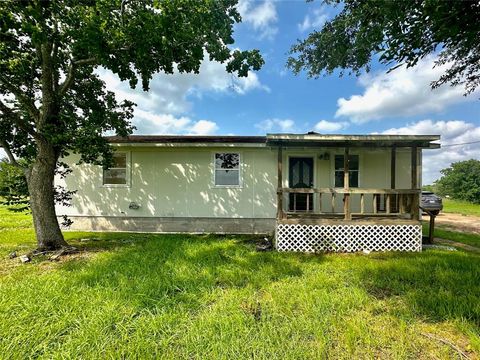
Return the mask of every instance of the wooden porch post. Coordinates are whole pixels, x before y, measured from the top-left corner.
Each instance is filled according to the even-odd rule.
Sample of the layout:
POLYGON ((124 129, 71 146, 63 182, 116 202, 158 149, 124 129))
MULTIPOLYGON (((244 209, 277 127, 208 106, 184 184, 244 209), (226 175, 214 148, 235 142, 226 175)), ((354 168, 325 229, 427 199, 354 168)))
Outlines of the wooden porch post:
MULTIPOLYGON (((411 188, 418 190, 418 180, 417 165, 417 161, 418 155, 417 146, 412 146, 411 153, 411 188)), ((419 208, 420 204, 419 193, 412 195, 412 206, 411 211, 412 215, 412 219, 417 220, 419 219, 419 208)))
POLYGON ((277 178, 278 176, 277 193, 277 218, 278 220, 283 219, 284 215, 283 208, 283 190, 282 192, 283 184, 282 178, 283 170, 283 153, 282 148, 280 145, 278 148, 278 173, 277 178))
MULTIPOLYGON (((344 157, 344 188, 347 192, 349 189, 349 148, 345 146, 344 157)), ((350 198, 350 194, 348 192, 344 194, 344 219, 347 220, 351 220, 350 198)))

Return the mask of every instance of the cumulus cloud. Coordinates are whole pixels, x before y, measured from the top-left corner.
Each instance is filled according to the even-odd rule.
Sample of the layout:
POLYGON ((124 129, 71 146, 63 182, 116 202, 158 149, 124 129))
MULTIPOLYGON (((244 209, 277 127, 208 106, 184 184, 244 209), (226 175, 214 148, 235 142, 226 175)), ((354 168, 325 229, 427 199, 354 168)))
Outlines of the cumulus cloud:
POLYGON ((144 92, 141 88, 131 89, 127 82, 122 82, 116 75, 109 71, 104 69, 98 70, 98 73, 105 82, 108 89, 114 91, 118 100, 128 99, 137 103, 138 107, 144 110, 159 113, 181 114, 190 111, 192 106, 189 100, 189 96, 200 96, 205 92, 228 93, 244 94, 255 89, 262 89, 269 92, 269 88, 261 84, 256 73, 250 72, 247 78, 239 78, 227 72, 224 64, 208 60, 204 60, 201 65, 199 74, 186 73, 163 74, 156 74, 150 82, 150 91, 144 92))
POLYGON ((118 101, 127 99, 136 103, 134 123, 138 129, 137 133, 150 133, 154 134, 169 133, 186 133, 201 134, 217 132, 218 127, 215 123, 208 120, 201 120, 195 123, 192 119, 183 116, 192 110, 191 97, 201 97, 205 93, 215 93, 243 95, 256 89, 264 91, 271 91, 268 87, 261 83, 256 73, 250 71, 247 77, 240 78, 227 72, 223 64, 206 59, 202 62, 199 74, 183 74, 176 72, 172 74, 156 74, 150 82, 150 91, 144 92, 141 88, 131 89, 127 82, 123 82, 113 73, 102 68, 97 71, 101 78, 105 81, 107 89, 115 92, 118 101))
POLYGON ((441 143, 443 147, 437 150, 424 150, 423 155, 423 184, 430 184, 441 176, 440 170, 449 166, 452 162, 456 162, 471 159, 480 159, 480 143, 476 142, 480 140, 480 125, 459 120, 443 121, 422 120, 402 127, 385 130, 382 134, 427 135, 441 135, 441 143), (447 146, 452 144, 466 144, 456 146, 447 146))
POLYGON ((280 132, 294 132, 296 126, 294 121, 290 119, 282 119, 275 118, 271 119, 267 119, 260 122, 254 126, 259 129, 263 132, 273 132, 271 131, 280 132))
POLYGON ((435 58, 429 57, 420 61, 416 66, 411 68, 401 67, 389 73, 384 72, 373 75, 364 75, 360 77, 359 84, 366 89, 362 95, 352 95, 349 99, 341 98, 337 100, 338 108, 335 117, 349 117, 354 123, 363 123, 388 117, 411 116, 434 112, 440 112, 452 104, 467 101, 472 101, 478 98, 474 95, 463 97, 464 88, 460 86, 454 87, 446 85, 433 90, 430 87, 430 83, 440 77, 450 65, 434 67, 435 58))
POLYGON ((207 120, 194 121, 187 116, 176 117, 171 114, 157 114, 142 110, 136 110, 136 115, 132 122, 137 128, 136 134, 181 134, 206 135, 215 133, 218 129, 217 123, 207 120))
POLYGON ((266 0, 258 4, 258 1, 248 0, 240 0, 238 4, 237 8, 242 17, 242 21, 250 26, 260 34, 260 40, 265 38, 272 39, 277 33, 279 28, 275 25, 278 19, 275 3, 271 0, 266 0))
POLYGON ((315 131, 322 132, 332 132, 341 130, 345 128, 349 125, 348 122, 335 122, 324 120, 320 120, 314 127, 315 131))
POLYGON ((324 8, 322 6, 321 8, 313 10, 313 12, 307 14, 304 18, 303 22, 298 24, 299 31, 302 32, 306 32, 307 30, 314 29, 318 29, 322 27, 328 19, 329 17, 324 8))

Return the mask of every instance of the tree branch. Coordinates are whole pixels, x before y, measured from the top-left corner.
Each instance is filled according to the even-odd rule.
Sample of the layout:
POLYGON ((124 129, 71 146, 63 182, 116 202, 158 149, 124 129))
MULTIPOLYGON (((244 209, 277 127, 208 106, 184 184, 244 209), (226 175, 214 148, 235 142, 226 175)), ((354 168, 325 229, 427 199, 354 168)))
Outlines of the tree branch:
POLYGON ((0 146, 4 149, 11 164, 17 167, 22 168, 15 158, 8 144, 5 140, 0 138, 0 146))
POLYGON ((7 106, 0 100, 0 110, 5 114, 11 118, 19 128, 23 130, 32 136, 37 139, 40 135, 35 130, 32 125, 28 123, 28 122, 21 118, 21 116, 12 109, 7 106))
POLYGON ((26 96, 20 89, 14 86, 7 80, 3 74, 0 74, 0 81, 3 86, 14 95, 18 102, 25 107, 28 112, 32 117, 35 121, 39 118, 40 113, 33 101, 26 96))
POLYGON ((74 61, 72 61, 69 67, 67 75, 65 80, 61 86, 60 87, 59 95, 62 96, 66 93, 73 83, 75 76, 75 71, 79 66, 86 65, 91 65, 96 63, 98 59, 91 57, 93 58, 82 59, 74 61))

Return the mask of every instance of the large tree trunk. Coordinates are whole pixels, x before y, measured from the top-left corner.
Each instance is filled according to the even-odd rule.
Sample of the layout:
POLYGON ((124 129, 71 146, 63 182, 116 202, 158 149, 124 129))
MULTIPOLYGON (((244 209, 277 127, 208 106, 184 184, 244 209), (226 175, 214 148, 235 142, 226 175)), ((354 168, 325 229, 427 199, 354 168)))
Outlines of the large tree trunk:
POLYGON ((54 194, 54 179, 56 164, 58 158, 55 153, 53 147, 45 143, 37 143, 37 156, 31 167, 27 170, 26 175, 30 198, 30 202, 38 247, 39 249, 48 250, 54 250, 68 245, 65 241, 56 216, 54 194))

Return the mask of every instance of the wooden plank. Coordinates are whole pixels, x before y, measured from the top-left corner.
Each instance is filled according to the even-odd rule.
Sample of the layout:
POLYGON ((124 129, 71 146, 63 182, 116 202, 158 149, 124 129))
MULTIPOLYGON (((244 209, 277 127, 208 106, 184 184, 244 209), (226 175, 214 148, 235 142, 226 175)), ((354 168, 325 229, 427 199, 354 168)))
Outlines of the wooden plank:
POLYGON ((404 214, 405 212, 405 203, 404 194, 400 194, 399 197, 399 212, 400 214, 404 214))
POLYGON ((421 191, 418 189, 384 189, 362 188, 350 188, 347 190, 343 188, 283 188, 282 191, 286 193, 327 193, 346 194, 344 193, 353 194, 408 194, 416 194, 421 191))
POLYGON ((330 212, 335 213, 335 200, 336 194, 334 191, 331 196, 331 203, 332 211, 330 212))
POLYGON ((364 208, 364 193, 361 193, 360 196, 361 213, 362 214, 364 214, 365 213, 364 208))
POLYGON ((278 164, 277 175, 278 180, 277 189, 277 219, 281 219, 284 218, 283 203, 283 183, 282 179, 283 167, 283 153, 282 148, 280 145, 278 148, 278 156, 277 160, 278 164))
POLYGON ((377 194, 373 194, 373 213, 376 214, 377 214, 377 194))
POLYGON ((309 201, 310 203, 310 194, 306 194, 306 202, 307 200, 306 207, 306 211, 309 212, 310 210, 309 201))
POLYGON ((391 194, 387 194, 385 195, 386 197, 386 214, 390 214, 391 212, 391 194))
POLYGON ((349 148, 345 146, 344 155, 344 190, 346 191, 344 195, 344 208, 345 220, 351 220, 350 194, 349 191, 349 148))

